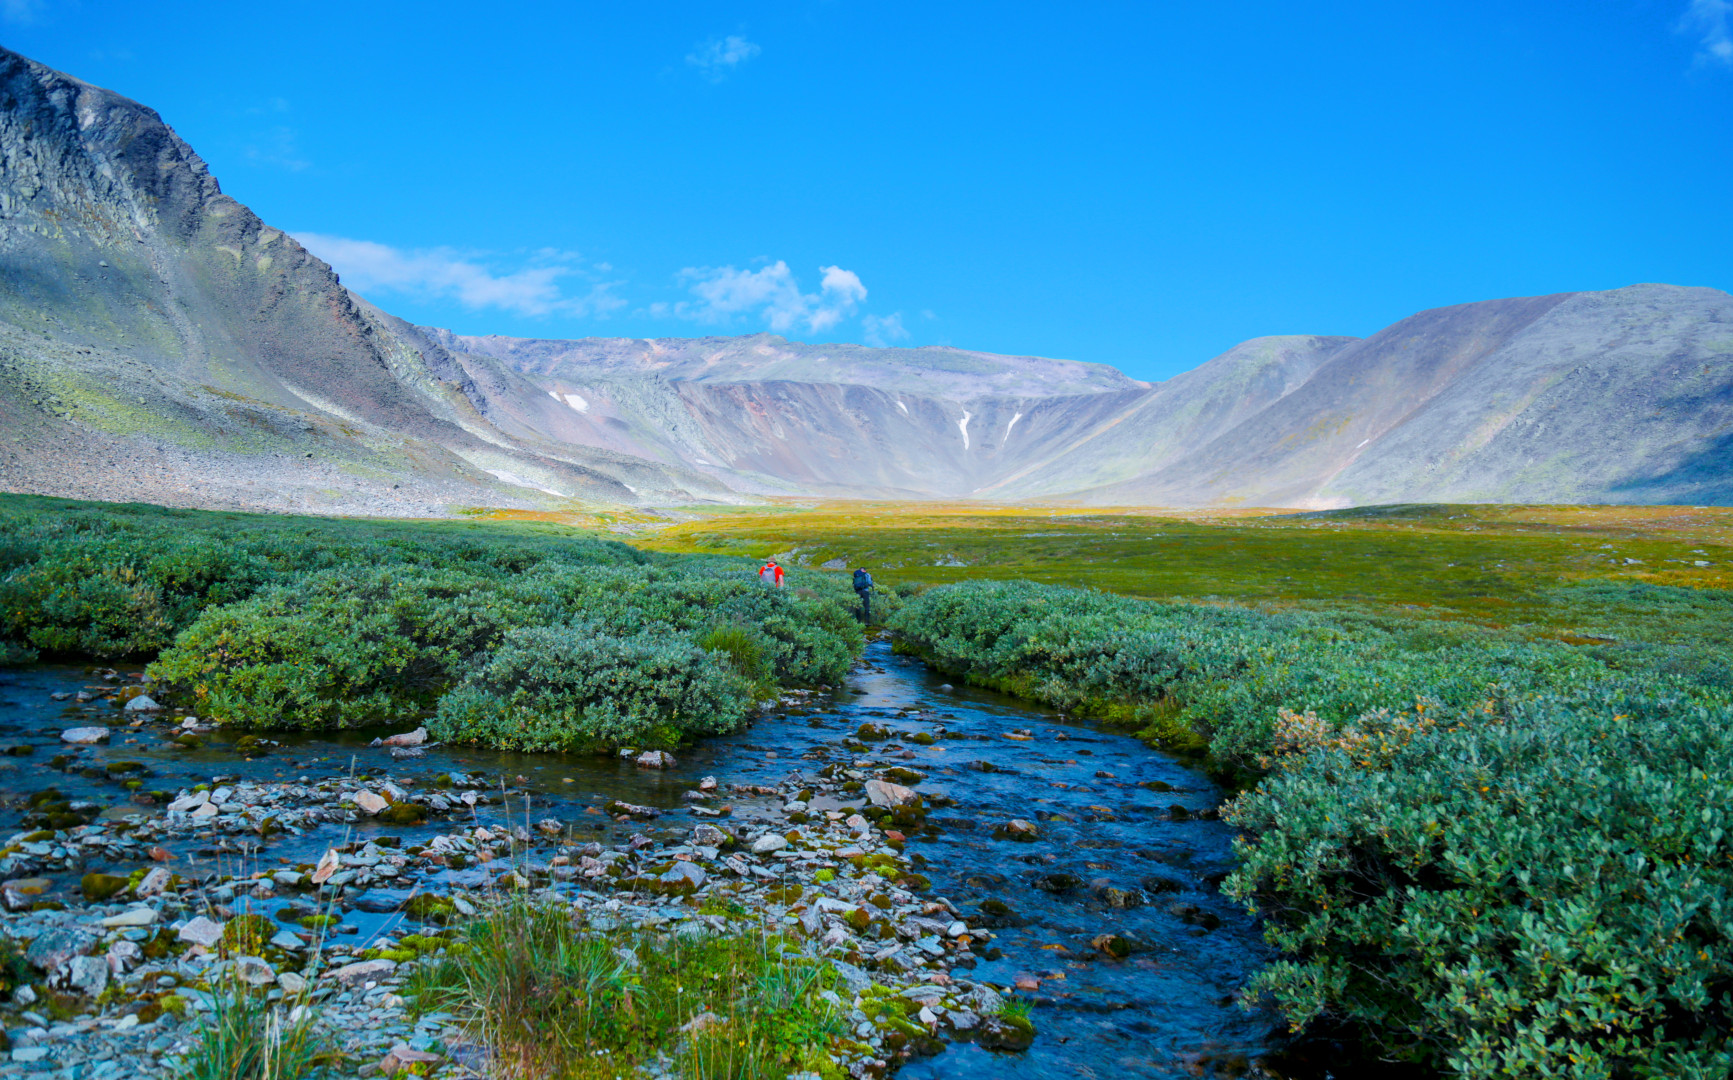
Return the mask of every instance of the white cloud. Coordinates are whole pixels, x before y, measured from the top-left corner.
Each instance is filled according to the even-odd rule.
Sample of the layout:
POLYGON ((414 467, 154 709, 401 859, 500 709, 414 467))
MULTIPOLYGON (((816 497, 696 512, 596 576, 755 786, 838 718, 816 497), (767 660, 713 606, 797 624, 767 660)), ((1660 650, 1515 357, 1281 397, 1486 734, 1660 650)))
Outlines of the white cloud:
POLYGON ((886 347, 890 342, 907 339, 910 335, 904 325, 901 311, 886 316, 866 315, 861 320, 864 331, 864 340, 866 344, 876 347, 886 347))
POLYGON ((1700 44, 1695 60, 1699 65, 1712 64, 1733 68, 1733 0, 1690 0, 1687 10, 1680 21, 1678 30, 1698 37, 1700 44))
POLYGON ((836 266, 819 267, 822 276, 818 293, 803 294, 786 262, 780 261, 756 270, 743 270, 730 266, 715 268, 687 268, 679 274, 696 300, 650 306, 651 315, 670 315, 703 323, 728 324, 740 316, 759 316, 771 331, 782 333, 800 326, 810 332, 824 332, 852 314, 868 293, 857 274, 836 266))
POLYGON ((45 5, 43 0, 0 0, 0 20, 17 25, 29 25, 35 23, 45 5))
POLYGON ((611 292, 615 282, 594 282, 583 295, 567 296, 560 281, 581 274, 573 255, 548 249, 535 253, 542 264, 507 272, 495 272, 476 258, 447 248, 404 250, 375 242, 306 232, 296 237, 310 251, 333 266, 349 286, 362 293, 391 293, 423 299, 453 299, 471 309, 496 308, 526 315, 602 316, 626 304, 611 292))
POLYGON ((759 55, 762 51, 760 46, 739 35, 731 35, 721 38, 713 38, 696 46, 686 57, 687 64, 696 68, 702 77, 714 83, 720 83, 734 69, 759 55))

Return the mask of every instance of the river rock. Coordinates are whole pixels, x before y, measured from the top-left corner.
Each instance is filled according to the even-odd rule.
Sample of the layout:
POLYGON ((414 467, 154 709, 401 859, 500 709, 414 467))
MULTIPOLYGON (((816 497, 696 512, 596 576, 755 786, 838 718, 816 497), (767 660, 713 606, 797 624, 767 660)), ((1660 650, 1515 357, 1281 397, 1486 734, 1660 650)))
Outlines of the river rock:
POLYGON ((276 974, 269 964, 261 958, 250 956, 243 956, 236 958, 233 969, 237 978, 251 986, 265 986, 276 982, 276 974))
POLYGON ((874 778, 866 781, 864 789, 869 801, 874 805, 886 807, 900 807, 914 804, 920 798, 911 789, 890 782, 874 778))
POLYGON ((106 957, 82 955, 71 958, 66 967, 62 980, 68 988, 87 997, 97 997, 106 989, 109 977, 109 966, 106 957))
POLYGON ((379 1063, 379 1071, 388 1077, 417 1065, 431 1065, 443 1060, 442 1056, 431 1052, 415 1050, 405 1043, 397 1041, 379 1063))
POLYGON ((322 885, 337 872, 341 864, 340 854, 334 849, 330 849, 322 856, 311 877, 314 885, 322 885))
POLYGON ((123 940, 114 943, 107 950, 106 959, 111 975, 123 975, 143 961, 143 949, 133 941, 123 940))
POLYGON ((136 907, 116 915, 101 919, 101 925, 109 929, 140 927, 153 925, 157 919, 157 912, 149 907, 136 907))
POLYGON ((131 713, 160 712, 163 707, 148 695, 141 694, 128 702, 124 707, 124 711, 131 713))
POLYGON ((167 808, 170 813, 188 813, 210 802, 210 793, 206 791, 197 791, 173 800, 167 808))
POLYGON ((674 756, 664 751, 648 751, 637 756, 635 763, 639 768, 658 769, 667 769, 675 766, 676 760, 674 756))
POLYGON ((1024 842, 1036 841, 1039 837, 1039 830, 1034 823, 1026 819, 1012 819, 995 829, 993 834, 995 838, 1024 842))
POLYGON ((703 847, 720 848, 727 846, 731 838, 719 828, 708 824, 698 824, 691 832, 690 839, 692 844, 703 847))
POLYGON ((353 796, 353 802, 361 810, 371 816, 377 816, 391 805, 383 796, 364 790, 353 796))
POLYGON ((52 972, 74 957, 86 953, 96 943, 96 934, 82 927, 60 926, 46 931, 37 936, 26 949, 26 958, 31 964, 44 971, 52 972))
POLYGON ((130 878, 94 872, 84 876, 81 880, 81 891, 87 900, 98 902, 107 900, 130 887, 131 883, 130 878))
POLYGON ((165 891, 171 880, 170 872, 162 867, 153 867, 145 875, 134 889, 134 895, 141 899, 159 895, 165 891))
POLYGON ((660 880, 666 883, 675 884, 689 883, 693 889, 701 888, 707 879, 707 873, 694 862, 684 861, 677 861, 672 868, 662 875, 660 880))
POLYGON ((771 833, 760 837, 752 843, 751 849, 754 854, 768 854, 785 848, 789 845, 786 838, 777 834, 771 833))
POLYGON ((412 892, 408 890, 388 889, 370 889, 352 902, 354 909, 373 914, 383 914, 399 911, 408 901, 412 892))
POLYGON ((276 975, 278 984, 287 995, 298 995, 306 989, 306 979, 297 972, 282 972, 276 975))
POLYGON ((373 960, 352 963, 327 972, 325 977, 335 980, 345 986, 351 987, 369 981, 375 981, 385 978, 395 971, 398 963, 389 959, 381 958, 373 960))
POLYGON ((105 727, 81 727, 64 730, 60 737, 63 742, 75 745, 91 745, 106 742, 110 736, 110 730, 105 727))
POLYGON ((23 878, 8 881, 0 885, 0 905, 8 911, 15 912, 29 910, 53 884, 47 878, 23 878))
POLYGON ((178 933, 179 940, 207 947, 213 947, 222 939, 223 925, 201 915, 187 922, 178 933))
POLYGON ((634 818, 651 819, 661 816, 661 811, 651 807, 627 803, 619 800, 615 800, 608 803, 606 809, 612 814, 629 816, 634 818))
POLYGON ((427 741, 428 735, 425 727, 419 727, 412 732, 396 734, 382 740, 382 745, 388 747, 400 747, 407 748, 420 747, 427 741))

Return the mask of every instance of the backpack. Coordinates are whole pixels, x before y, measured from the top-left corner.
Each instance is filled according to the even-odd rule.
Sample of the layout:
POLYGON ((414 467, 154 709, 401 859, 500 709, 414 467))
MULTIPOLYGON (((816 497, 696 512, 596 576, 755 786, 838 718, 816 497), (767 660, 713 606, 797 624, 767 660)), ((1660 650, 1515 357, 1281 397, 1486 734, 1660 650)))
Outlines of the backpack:
POLYGON ((854 570, 853 583, 855 590, 870 589, 873 585, 873 581, 870 574, 862 569, 854 570))

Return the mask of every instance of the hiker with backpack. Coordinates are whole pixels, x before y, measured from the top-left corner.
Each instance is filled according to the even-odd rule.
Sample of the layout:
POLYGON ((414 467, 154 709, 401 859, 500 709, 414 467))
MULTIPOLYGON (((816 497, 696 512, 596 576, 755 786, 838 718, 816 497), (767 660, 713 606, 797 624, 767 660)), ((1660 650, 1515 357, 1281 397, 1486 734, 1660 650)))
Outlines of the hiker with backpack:
POLYGON ((784 569, 772 559, 767 561, 759 572, 760 580, 766 584, 780 589, 784 582, 784 569))
POLYGON ((862 624, 871 624, 871 596, 874 586, 872 576, 863 568, 856 568, 853 573, 853 585, 854 589, 861 600, 862 608, 862 624))

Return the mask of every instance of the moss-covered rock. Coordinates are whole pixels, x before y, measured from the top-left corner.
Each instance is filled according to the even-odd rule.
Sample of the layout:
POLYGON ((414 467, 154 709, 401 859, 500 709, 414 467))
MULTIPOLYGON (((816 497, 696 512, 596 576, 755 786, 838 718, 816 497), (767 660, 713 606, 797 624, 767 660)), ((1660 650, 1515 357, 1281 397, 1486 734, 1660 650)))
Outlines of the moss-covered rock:
POLYGON ((81 890, 86 899, 92 902, 104 902, 131 886, 132 882, 128 877, 101 873, 91 873, 84 876, 81 881, 81 890))
POLYGON ((244 914, 231 919, 224 925, 221 940, 222 947, 231 954, 255 956, 260 954, 277 931, 276 925, 267 917, 255 914, 244 914))
POLYGON ((386 824, 409 826, 421 824, 426 820, 426 808, 419 804, 405 801, 392 804, 378 815, 378 820, 386 824))
POLYGON ((458 913, 456 907, 450 899, 429 893, 416 893, 406 904, 404 910, 409 917, 421 922, 444 923, 455 917, 458 913))

